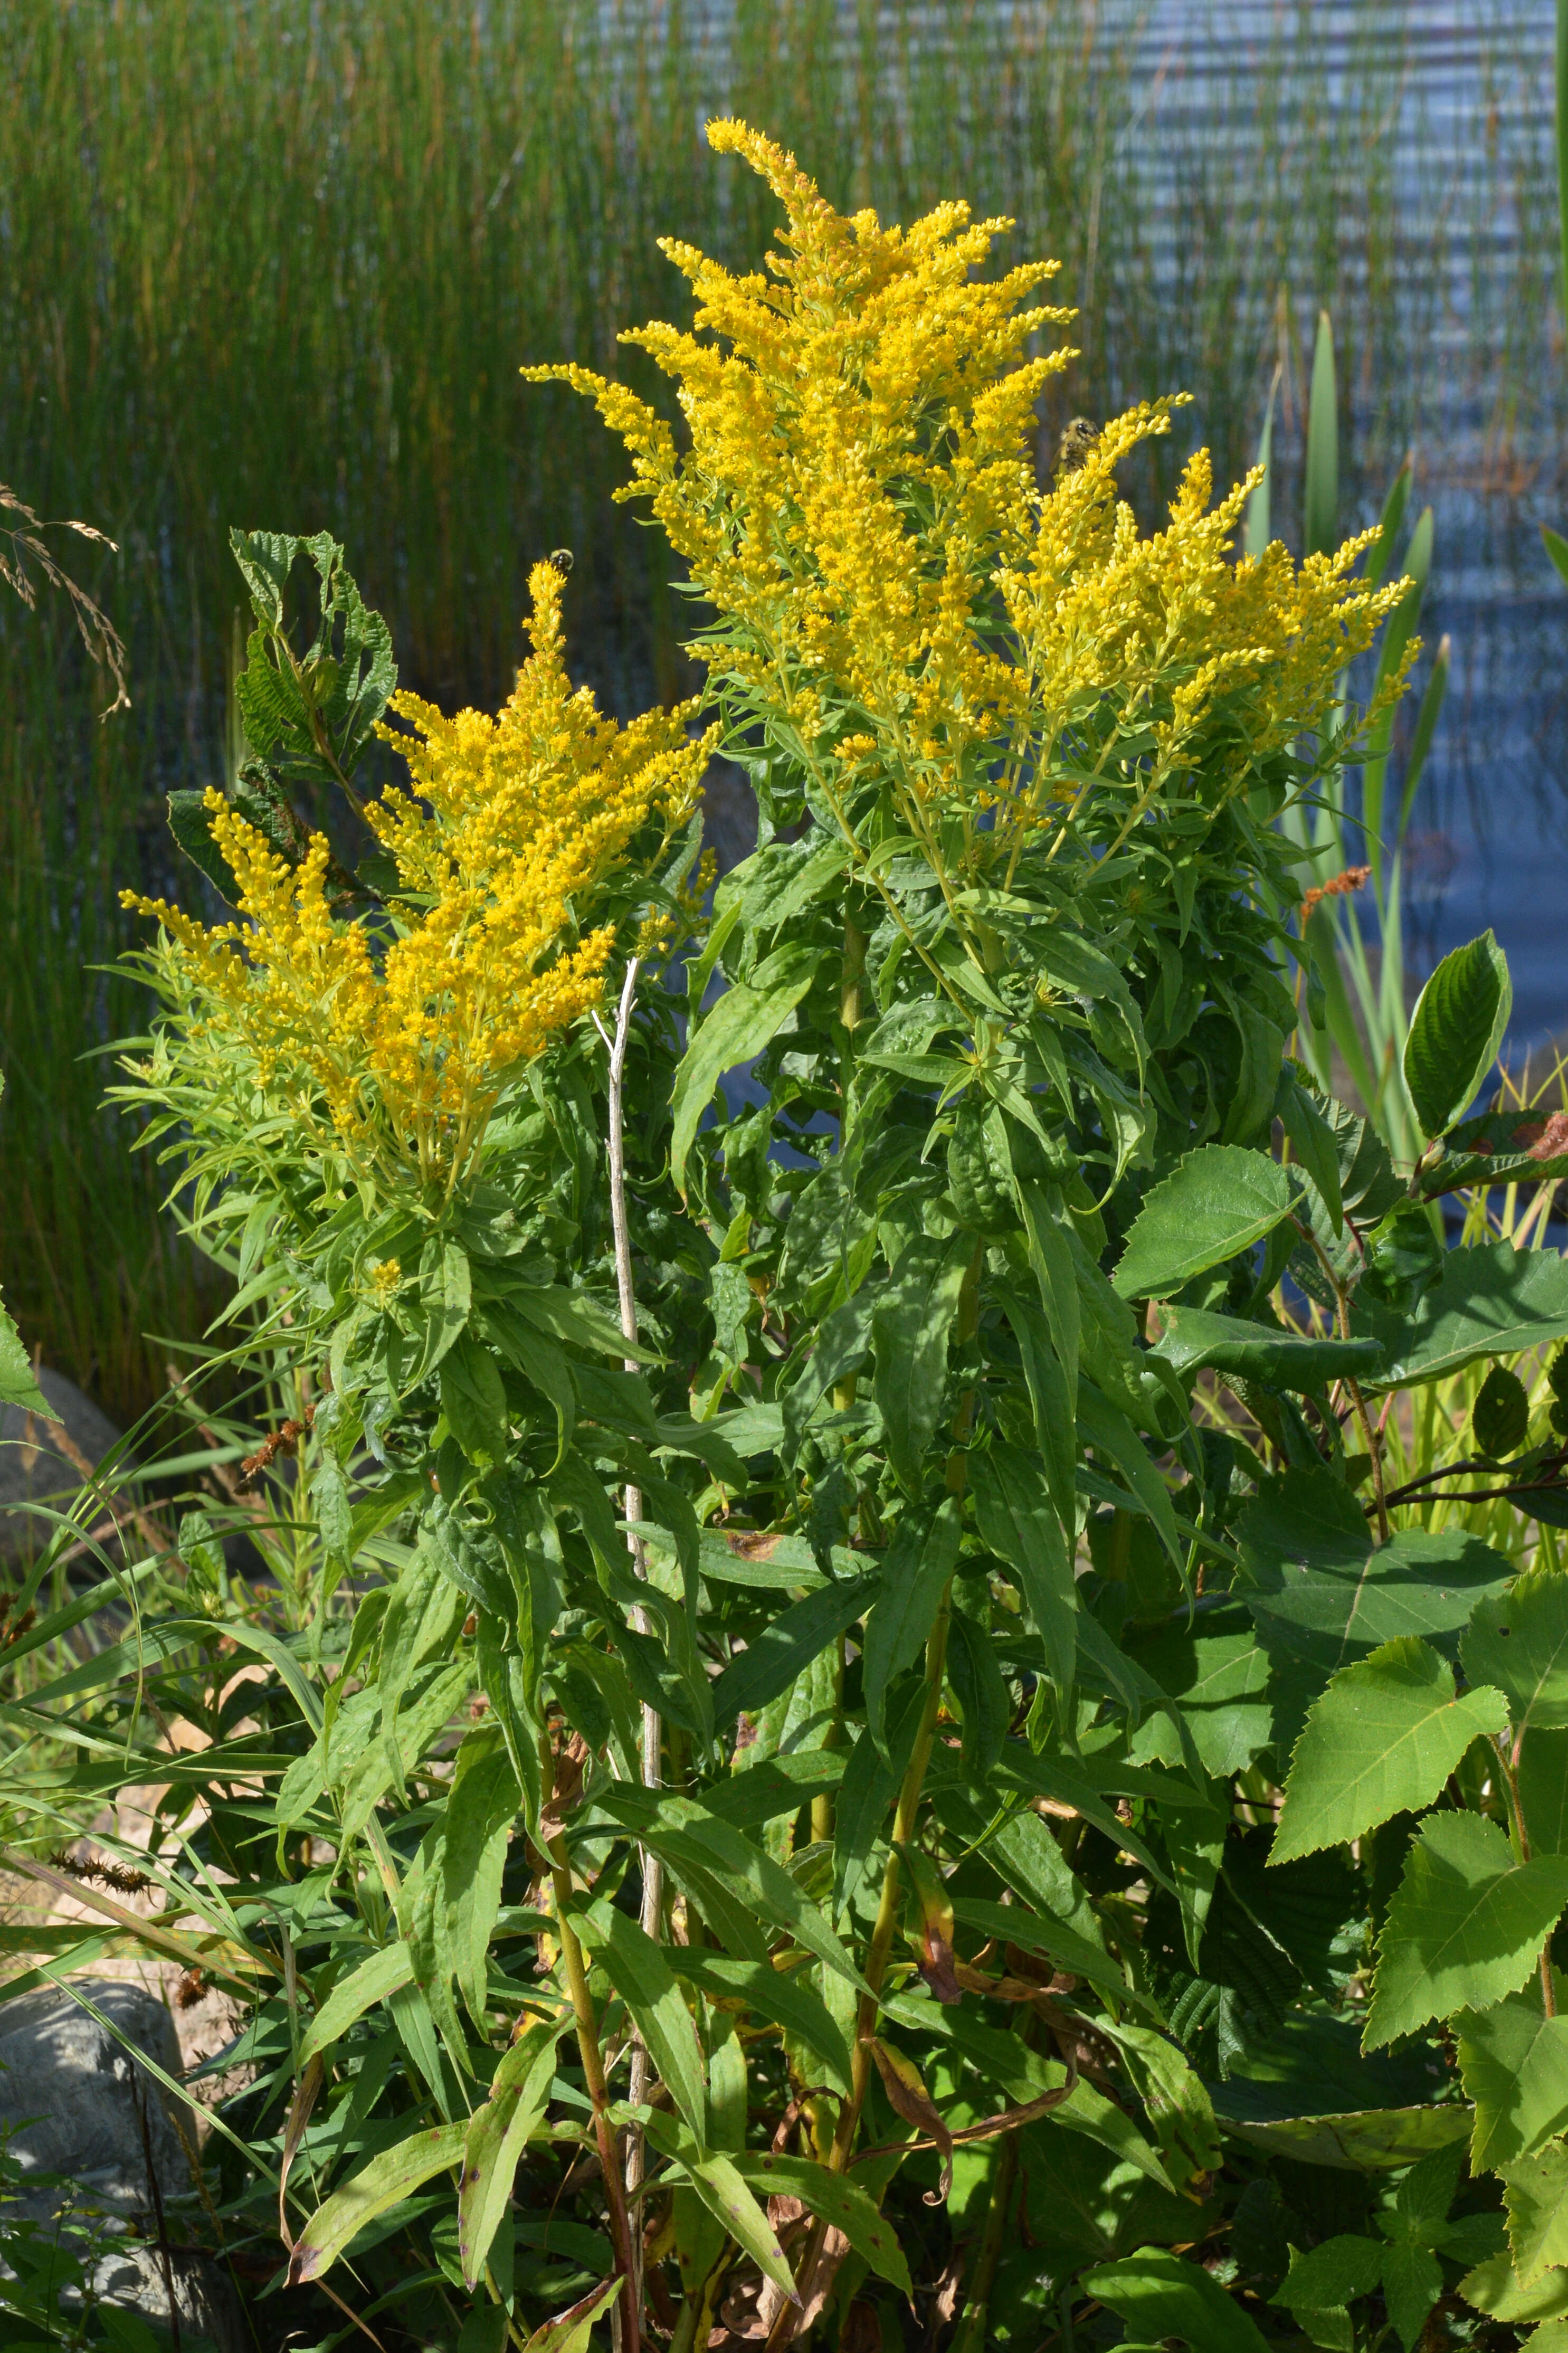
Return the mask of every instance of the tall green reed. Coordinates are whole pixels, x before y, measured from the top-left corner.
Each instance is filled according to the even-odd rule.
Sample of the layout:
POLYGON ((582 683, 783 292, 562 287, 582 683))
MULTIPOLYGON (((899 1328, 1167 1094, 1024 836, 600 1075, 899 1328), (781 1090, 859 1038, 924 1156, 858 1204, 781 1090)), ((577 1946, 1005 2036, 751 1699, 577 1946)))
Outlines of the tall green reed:
MULTIPOLYGON (((154 1217, 153 1186, 99 1123, 97 1063, 76 1059, 140 1018, 120 985, 82 974, 122 944, 114 885, 168 882, 162 795, 221 773, 231 604, 225 541, 230 522, 352 534, 355 572, 393 621, 405 676, 444 701, 494 698, 516 661, 526 567, 552 548, 572 550, 573 634, 615 701, 681 691, 686 613, 653 539, 610 502, 616 460, 565 393, 524 389, 519 364, 562 354, 614 365, 617 328, 670 307, 670 274, 651 249, 656 232, 690 237, 731 261, 761 257, 766 228, 753 192, 699 136, 708 112, 739 111, 795 147, 832 198, 904 217, 955 188, 1019 221, 1018 248, 1061 256, 1063 297, 1085 305, 1085 354, 1041 431, 1047 453, 1065 417, 1184 383, 1199 395, 1183 433, 1209 441, 1223 476, 1245 465, 1280 340, 1293 359, 1281 397, 1280 493, 1293 486, 1299 299, 1333 303, 1347 357, 1345 403, 1377 386, 1399 447, 1443 388, 1413 342, 1441 305, 1448 247, 1402 253, 1389 135, 1409 61, 1405 9, 1380 4, 1337 62, 1309 12, 1281 11, 1248 69, 1201 98, 1183 61, 1143 41, 1136 0, 736 0, 729 12, 636 0, 353 0, 325 13, 300 0, 32 0, 0 16, 0 397, 6 477, 47 511, 86 514, 121 543, 94 582, 132 647, 136 711, 98 730, 86 671, 56 619, 0 612, 0 704, 7 717, 0 828, 0 1046, 13 1082, 0 1126, 0 1278, 33 1341, 128 1412, 163 1376, 143 1333, 193 1328, 198 1277, 154 1217)), ((1533 117, 1503 111, 1481 205, 1540 178, 1533 117)), ((1179 438, 1132 486, 1146 508, 1184 451, 1179 438)), ((1488 68, 1501 88, 1514 69, 1501 8, 1488 68)), ((1458 369, 1485 374, 1485 320, 1458 369)), ((1493 402, 1525 396, 1528 353, 1493 402)))

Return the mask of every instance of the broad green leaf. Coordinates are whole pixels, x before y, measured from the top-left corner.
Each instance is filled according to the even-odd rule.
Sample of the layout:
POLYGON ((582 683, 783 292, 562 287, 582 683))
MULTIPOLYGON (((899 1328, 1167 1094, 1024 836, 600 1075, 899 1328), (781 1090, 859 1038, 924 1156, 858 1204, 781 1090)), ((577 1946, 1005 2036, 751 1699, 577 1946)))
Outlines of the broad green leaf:
POLYGON ((749 2148, 736 2155, 736 2168, 753 2189, 769 2195, 799 2199, 811 2215, 826 2217, 848 2240, 853 2252, 863 2258, 871 2271, 908 2296, 911 2291, 907 2263, 891 2224, 881 2215, 872 2199, 851 2179, 807 2158, 749 2148))
POLYGON ((1278 1097, 1279 1114, 1295 1156, 1319 1194, 1336 1236, 1343 1229, 1343 1205, 1338 1140, 1334 1130, 1308 1087, 1298 1082, 1288 1069, 1278 1097))
POLYGON ((1426 1292, 1413 1314, 1402 1317, 1359 1295, 1351 1311, 1355 1327, 1384 1341, 1384 1367, 1363 1385, 1378 1391, 1434 1382, 1485 1356, 1511 1356, 1568 1335, 1568 1260, 1554 1250, 1518 1250, 1507 1240, 1447 1250, 1439 1280, 1426 1292))
POLYGON ((800 1673, 869 1608, 881 1582, 879 1571, 826 1584, 776 1617, 736 1655, 711 1685, 715 1723, 731 1725, 742 1712, 753 1715, 790 1685, 800 1673))
MULTIPOLYGON (((1498 2320, 1521 2326, 1535 2322, 1549 2323, 1568 2311, 1568 2269, 1549 2271, 1531 2287, 1524 2287, 1514 2270, 1511 2255, 1504 2251, 1476 2266, 1458 2282, 1458 2293, 1479 2310, 1498 2320)), ((1537 2329, 1524 2343, 1536 2353, 1568 2353, 1568 2328, 1553 2332, 1550 2326, 1537 2329)))
POLYGON ((571 2307, 531 2333, 521 2353, 590 2353, 594 2324, 607 2313, 622 2292, 622 2282, 618 2274, 590 2292, 571 2307))
POLYGON ((1384 2291, 1388 2314, 1407 2353, 1414 2353, 1433 2306, 1443 2291, 1442 2269, 1435 2254, 1426 2246, 1407 2242, 1388 2247, 1384 2259, 1384 2291))
POLYGON ((465 1332, 453 1342, 439 1364, 439 1388, 442 1410, 454 1438, 468 1460, 482 1469, 492 1469, 505 1461, 508 1450, 508 1411, 505 1389, 496 1360, 489 1349, 465 1332))
POLYGON ((1037 1463, 1022 1450, 997 1439, 986 1451, 971 1452, 967 1460, 967 1478, 974 1500, 977 1527, 984 1543, 1015 1571, 1029 1614, 1043 1641, 1051 1674, 1060 1687, 1072 1683, 1076 1653, 1077 1583, 1062 1527, 1037 1463))
POLYGON ((1488 2010, 1462 2012, 1454 2021, 1462 2082, 1475 2112, 1470 2154, 1472 2172, 1499 2168, 1533 2153, 1545 2141, 1568 2128, 1568 2017, 1547 2018, 1532 1991, 1510 1996, 1488 2010))
POLYGON ((1504 1833, 1490 1820, 1466 1812, 1428 1816, 1412 1847, 1379 1938, 1376 1978, 1363 2039, 1369 2051, 1463 2008, 1484 2010, 1524 1986, 1568 1898, 1568 1856, 1539 1857, 1525 1864, 1515 1861, 1504 1833))
POLYGON ((921 1459, 935 1432, 946 1386, 949 1338, 968 1268, 978 1246, 973 1237, 959 1231, 944 1242, 921 1233, 906 1246, 892 1274, 877 1287, 872 1310, 876 1401, 882 1414, 889 1456, 902 1483, 912 1493, 918 1489, 921 1459))
POLYGON ((727 1071, 757 1057, 771 1042, 810 987, 821 965, 816 946, 797 942, 776 950, 758 969, 752 982, 731 987, 702 1020, 678 1067, 671 1096, 672 1129, 670 1149, 671 1178, 684 1197, 686 1162, 702 1116, 721 1079, 727 1071))
POLYGON ((374 1952, 338 1981, 310 2022, 300 2047, 301 2065, 331 2045, 365 2010, 383 2001, 413 1977, 413 1958, 406 1945, 401 1939, 374 1952))
POLYGON ((658 1361, 657 1352, 626 1338, 616 1319, 586 1293, 520 1282, 507 1292, 506 1303, 536 1330, 564 1343, 574 1343, 593 1353, 651 1363, 658 1361))
POLYGON ((409 1390, 434 1371, 465 1330, 471 1307, 471 1275, 468 1255, 459 1243, 438 1233, 432 1235, 422 1251, 417 1297, 424 1330, 417 1361, 405 1386, 409 1390))
POLYGON ((1471 1424, 1478 1451, 1495 1461, 1510 1456, 1525 1444, 1531 1414, 1529 1394, 1517 1374, 1501 1366, 1494 1365, 1482 1383, 1472 1409, 1471 1424))
POLYGON ((1534 1729, 1524 1740, 1518 1770, 1521 1804, 1533 1852, 1568 1852, 1568 1732, 1543 1732, 1534 1729))
POLYGON ((957 1499, 944 1494, 940 1501, 918 1504, 907 1510, 898 1525, 885 1558, 879 1595, 866 1624, 862 1649, 868 1729, 878 1746, 887 1753, 886 1701, 890 1685, 920 1655, 935 1621, 942 1598, 957 1561, 961 1525, 957 1499))
POLYGON ((1086 2274, 1080 2284, 1083 2292, 1108 2306, 1126 2323, 1130 2334, 1153 2346, 1174 2336, 1184 2338, 1194 2353, 1267 2353, 1266 2341, 1245 2312, 1200 2265, 1162 2249, 1148 2249, 1086 2274))
POLYGON ((1337 2310, 1371 2293, 1381 2283, 1385 2250, 1381 2242, 1357 2234, 1341 2234, 1329 2238, 1305 2254, 1293 2249, 1288 2277, 1268 2301, 1295 2314, 1315 2314, 1337 2310))
POLYGON ((1164 1329, 1154 1351, 1183 1376, 1207 1367, 1297 1393, 1317 1392, 1335 1379, 1374 1374, 1383 1361, 1382 1343, 1373 1339, 1311 1338, 1238 1318, 1185 1306, 1170 1306, 1164 1312, 1164 1329))
POLYGON ((1493 1683, 1506 1694, 1514 1732, 1568 1729, 1568 1577, 1539 1567, 1520 1576, 1508 1592, 1479 1600, 1460 1650, 1465 1672, 1471 1683, 1493 1683))
POLYGON ((1170 1176, 1145 1195, 1112 1280, 1117 1292, 1125 1298, 1167 1297, 1196 1275, 1242 1252, 1271 1231, 1289 1211, 1300 1191, 1289 1173, 1263 1154, 1233 1145, 1205 1145, 1187 1155, 1170 1176))
POLYGON ((802 1971, 774 1969, 772 1964, 736 1959, 689 1946, 666 1955, 677 1975, 700 1989, 711 2002, 726 2006, 744 2004, 753 2014, 778 2026, 810 2051, 823 2080, 848 2094, 851 2061, 843 2031, 802 1971))
POLYGON ((14 1407, 53 1421, 59 1419, 39 1387, 15 1323, 0 1303, 0 1408, 14 1407))
POLYGON ((1426 1135, 1439 1137, 1464 1114, 1492 1067, 1511 1012, 1512 988, 1506 958, 1489 930, 1444 957, 1424 987, 1410 1020, 1403 1058, 1405 1081, 1426 1135))
POLYGON ((464 2148, 458 2203, 458 2245, 465 2280, 471 2291, 481 2278, 493 2239, 510 2203, 516 2168, 523 2149, 546 2113, 556 2065, 556 2045, 571 2021, 564 2012, 554 2020, 533 2020, 500 2058, 487 2097, 468 2121, 464 2148))
POLYGON ((1348 1842, 1400 1811, 1419 1811, 1433 1802, 1473 1739, 1502 1731, 1508 1717, 1501 1694, 1487 1686, 1456 1698, 1452 1671, 1426 1642, 1398 1636, 1337 1673, 1311 1711, 1295 1749, 1269 1861, 1275 1865, 1323 1848, 1348 1842))
POLYGON ((288 2265, 288 2283, 291 2287, 322 2275, 366 2226, 392 2206, 409 2196, 434 2175, 461 2164, 468 2119, 418 2132, 376 2156, 312 2214, 295 2242, 288 2265))
POLYGON ((1519 2284, 1527 2290, 1550 2271, 1568 2264, 1568 2143, 1558 2141, 1505 2168, 1502 2174, 1513 2263, 1519 2284))
POLYGON ((601 1899, 575 1905, 574 1914, 581 1936, 603 1965, 637 2023, 658 2073, 687 2123, 700 2151, 708 2138, 706 2073, 696 2027, 664 1952, 628 1915, 601 1899))
MULTIPOLYGON (((1220 1780, 1245 1769, 1273 1742, 1273 1712, 1266 1694, 1270 1672, 1268 1654, 1259 1646, 1245 1611, 1229 1609, 1197 1622, 1202 1631, 1179 1623, 1127 1638, 1127 1653, 1148 1672, 1179 1706, 1205 1772, 1220 1780)), ((1182 1763, 1182 1746, 1167 1717, 1152 1713, 1134 1734, 1128 1752, 1132 1762, 1182 1763)))

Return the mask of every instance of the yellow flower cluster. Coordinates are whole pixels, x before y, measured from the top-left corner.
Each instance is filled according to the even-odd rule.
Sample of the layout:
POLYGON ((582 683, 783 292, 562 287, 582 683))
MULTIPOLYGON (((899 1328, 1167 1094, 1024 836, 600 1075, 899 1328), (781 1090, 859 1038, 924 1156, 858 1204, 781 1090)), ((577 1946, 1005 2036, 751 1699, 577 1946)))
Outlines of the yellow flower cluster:
POLYGON ((638 910, 641 877, 694 809, 714 736, 690 737, 691 706, 649 712, 624 728, 599 713, 590 690, 572 691, 563 662, 560 571, 542 564, 531 575, 532 653, 498 717, 466 710, 452 719, 409 693, 390 706, 417 732, 380 731, 407 756, 413 790, 389 789, 364 815, 398 871, 387 920, 342 921, 333 910, 329 842, 318 834, 295 869, 216 791, 206 797, 213 837, 237 878, 240 921, 208 929, 167 903, 126 894, 126 902, 163 924, 205 1029, 237 1046, 260 1090, 282 1098, 299 1123, 325 1121, 352 1158, 365 1164, 389 1145, 398 1166, 416 1161, 422 1180, 452 1182, 471 1155, 508 1074, 600 1000, 619 914, 638 910), (618 880, 626 906, 611 905, 618 880))
POLYGON ((643 496, 730 628, 701 653, 735 699, 788 730, 829 803, 874 772, 939 867, 976 880, 1041 828, 1069 824, 1086 765, 1133 809, 1178 772, 1237 790, 1267 755, 1321 720, 1345 663, 1367 645, 1404 584, 1373 594, 1347 577, 1364 541, 1296 566, 1282 545, 1237 564, 1228 552, 1253 477, 1214 508, 1207 455, 1191 461, 1163 531, 1144 538, 1115 488, 1115 466, 1140 440, 1168 431, 1172 401, 1145 404, 1107 424, 1078 468, 1040 489, 1031 450, 1040 389, 1075 353, 1033 351, 1041 330, 1073 315, 1029 301, 1058 265, 1041 261, 988 280, 977 275, 1005 221, 971 222, 964 205, 946 203, 907 229, 836 213, 789 154, 742 123, 714 121, 710 144, 742 156, 781 199, 785 227, 765 273, 734 275, 689 246, 664 243, 697 296, 695 332, 656 323, 629 334, 677 384, 689 446, 626 386, 575 365, 525 370, 587 392, 633 455, 627 497, 643 496), (938 814, 963 816, 956 847, 938 814))

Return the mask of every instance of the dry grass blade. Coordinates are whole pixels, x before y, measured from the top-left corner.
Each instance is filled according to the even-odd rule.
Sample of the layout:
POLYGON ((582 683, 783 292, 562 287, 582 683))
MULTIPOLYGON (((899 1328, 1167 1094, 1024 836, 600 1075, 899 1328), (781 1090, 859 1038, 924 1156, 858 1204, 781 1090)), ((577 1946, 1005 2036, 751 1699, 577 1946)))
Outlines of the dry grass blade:
POLYGON ((15 523, 0 526, 0 543, 9 542, 8 551, 0 543, 0 576, 31 610, 37 607, 37 583, 27 566, 36 565, 46 585, 66 596, 84 647, 92 661, 109 671, 116 691, 114 698, 100 715, 101 720, 132 704, 127 681, 128 653, 121 637, 103 611, 57 559, 43 534, 51 530, 66 530, 118 553, 117 543, 94 527, 76 520, 46 522, 9 487, 0 482, 0 510, 19 518, 15 523))

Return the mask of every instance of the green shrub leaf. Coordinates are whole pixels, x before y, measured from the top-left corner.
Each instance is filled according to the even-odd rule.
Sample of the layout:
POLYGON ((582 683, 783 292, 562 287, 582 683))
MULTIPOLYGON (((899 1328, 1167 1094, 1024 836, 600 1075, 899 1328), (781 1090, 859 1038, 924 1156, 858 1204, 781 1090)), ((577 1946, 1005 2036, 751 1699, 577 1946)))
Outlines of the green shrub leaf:
POLYGON ((1536 1729, 1568 1729, 1568 1577, 1541 1567, 1521 1574, 1505 1593, 1483 1597, 1476 1606, 1460 1650, 1465 1672, 1471 1683, 1496 1684, 1505 1694, 1516 1736, 1536 1729))
POLYGON ((1134 1219, 1113 1279, 1115 1290, 1124 1298, 1168 1297, 1194 1276, 1240 1253, 1269 1233, 1291 1209, 1300 1191, 1289 1172, 1262 1154, 1234 1145, 1208 1145, 1185 1155, 1172 1175, 1150 1190, 1134 1219))
POLYGON ((1425 986, 1413 1013, 1404 1051, 1404 1073, 1412 1101, 1426 1134, 1439 1137, 1463 1115, 1490 1071, 1511 1012, 1512 990, 1507 961, 1489 930, 1444 957, 1425 986))
POLYGON ((1465 2092, 1476 2110, 1469 2154, 1472 2171, 1497 2168, 1533 2153, 1543 2142, 1568 2128, 1568 2017, 1547 2018, 1532 1991, 1510 1996, 1487 2010, 1462 2012, 1455 2022, 1459 2063, 1465 2092))
POLYGON ((434 2175, 460 2165, 468 2126, 467 2119, 415 2134, 373 2158, 344 2187, 327 2199, 310 2219, 295 2242, 288 2265, 288 2283, 291 2287, 321 2276, 348 2248, 358 2233, 385 2211, 411 2194, 434 2175))
POLYGON ((1428 1817, 1413 1846, 1380 1936, 1374 1989, 1364 2029, 1365 2048, 1373 2050, 1459 2009, 1485 2009, 1522 1987, 1537 1962, 1545 1939, 1568 1902, 1568 1856, 1551 1856, 1518 1862, 1501 1829, 1486 1818, 1467 1813, 1443 1813, 1428 1817))
POLYGON ((760 966, 753 980, 730 988, 700 1023, 678 1068, 672 1092, 671 1176, 684 1196, 687 1158, 703 1114, 721 1077, 730 1070, 754 1059, 769 1045, 809 988, 819 968, 819 959, 815 947, 804 943, 781 947, 760 966))

